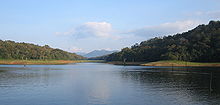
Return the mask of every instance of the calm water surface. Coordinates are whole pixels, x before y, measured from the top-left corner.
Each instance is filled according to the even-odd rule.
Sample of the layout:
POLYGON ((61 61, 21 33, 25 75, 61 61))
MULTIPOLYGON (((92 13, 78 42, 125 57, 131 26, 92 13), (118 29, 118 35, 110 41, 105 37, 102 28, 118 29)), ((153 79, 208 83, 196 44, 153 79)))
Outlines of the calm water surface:
POLYGON ((81 64, 61 65, 29 65, 25 67, 21 65, 0 65, 0 105, 220 105, 220 68, 167 68, 163 67, 157 68, 153 67, 133 66, 121 66, 99 63, 79 63, 81 64), (212 92, 210 92, 210 80, 211 84, 212 92), (211 72, 212 74, 212 80, 211 77, 211 72))

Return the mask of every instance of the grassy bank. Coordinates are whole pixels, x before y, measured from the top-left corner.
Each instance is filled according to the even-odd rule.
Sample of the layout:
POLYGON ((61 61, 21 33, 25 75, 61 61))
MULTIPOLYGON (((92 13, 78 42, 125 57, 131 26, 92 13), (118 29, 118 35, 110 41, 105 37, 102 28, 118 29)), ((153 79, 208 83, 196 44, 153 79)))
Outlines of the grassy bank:
POLYGON ((220 63, 206 63, 196 62, 192 62, 178 61, 159 61, 155 62, 151 62, 142 64, 140 65, 147 66, 181 66, 194 67, 198 67, 196 66, 201 67, 220 67, 220 63))
POLYGON ((66 64, 75 63, 90 62, 100 62, 102 61, 92 60, 0 60, 0 64, 7 65, 59 65, 66 64))
POLYGON ((124 62, 126 63, 118 61, 112 62, 106 62, 110 64, 121 65, 134 65, 149 66, 174 66, 178 67, 179 66, 194 67, 220 67, 220 62, 218 63, 208 63, 192 62, 178 61, 174 61, 170 60, 172 61, 164 61, 148 62, 124 62))

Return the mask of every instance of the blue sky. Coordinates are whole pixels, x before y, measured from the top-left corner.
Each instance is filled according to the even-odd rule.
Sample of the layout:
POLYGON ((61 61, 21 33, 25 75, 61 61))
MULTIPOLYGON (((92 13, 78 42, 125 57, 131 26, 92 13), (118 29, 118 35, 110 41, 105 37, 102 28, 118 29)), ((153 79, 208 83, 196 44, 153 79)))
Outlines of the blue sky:
POLYGON ((183 32, 193 28, 199 24, 206 24, 211 20, 220 20, 220 0, 153 0, 0 0, 0 40, 13 40, 19 42, 26 42, 41 45, 49 45, 52 47, 61 49, 72 52, 87 52, 98 49, 118 50, 124 47, 127 47, 140 42, 157 36, 161 36, 183 32))

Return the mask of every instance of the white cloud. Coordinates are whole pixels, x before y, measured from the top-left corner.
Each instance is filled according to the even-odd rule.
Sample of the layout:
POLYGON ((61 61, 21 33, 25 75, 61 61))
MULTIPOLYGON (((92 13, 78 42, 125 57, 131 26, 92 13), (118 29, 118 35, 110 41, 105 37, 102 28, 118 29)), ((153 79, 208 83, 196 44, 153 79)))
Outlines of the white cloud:
POLYGON ((60 32, 56 34, 59 35, 69 35, 68 38, 74 37, 79 39, 75 40, 73 38, 73 40, 74 45, 79 47, 74 47, 68 48, 68 51, 77 53, 78 52, 88 52, 95 49, 101 49, 106 48, 107 50, 111 50, 116 48, 118 49, 132 45, 135 43, 143 41, 154 37, 168 35, 172 35, 177 33, 181 33, 189 30, 193 28, 194 28, 201 23, 200 21, 186 20, 185 21, 181 21, 171 22, 161 24, 153 26, 147 26, 139 29, 135 29, 130 31, 117 30, 113 30, 111 24, 106 22, 88 22, 81 25, 66 32, 60 32), (86 46, 79 43, 84 43, 88 44, 86 46), (112 39, 118 39, 116 40, 110 40, 112 39), (88 46, 92 46, 89 49, 88 46))
POLYGON ((81 32, 83 33, 84 31, 87 35, 88 32, 88 34, 92 34, 99 37, 107 37, 111 36, 112 29, 112 25, 110 23, 104 22, 89 22, 85 23, 83 26, 79 27, 83 30, 81 32))
POLYGON ((85 38, 89 37, 106 38, 118 39, 121 37, 113 35, 114 31, 111 24, 106 22, 88 22, 86 23, 85 23, 68 31, 64 32, 57 32, 54 34, 59 35, 72 35, 77 38, 85 38))
POLYGON ((149 26, 139 29, 133 30, 127 33, 130 34, 131 34, 135 36, 148 37, 148 38, 151 37, 162 36, 166 35, 170 35, 178 33, 181 33, 189 30, 195 27, 201 22, 198 21, 187 20, 183 21, 178 21, 171 23, 172 22, 166 23, 164 23, 159 25, 153 26, 149 26))
POLYGON ((57 32, 54 34, 59 35, 70 35, 78 39, 91 38, 107 38, 114 39, 131 38, 134 36, 134 37, 139 36, 147 38, 150 38, 158 36, 168 35, 172 34, 181 33, 188 30, 193 28, 197 26, 200 22, 198 21, 187 20, 183 21, 180 21, 164 23, 159 25, 153 26, 147 26, 139 29, 135 29, 127 32, 122 32, 118 30, 113 30, 112 26, 110 23, 104 22, 88 22, 83 24, 68 31, 64 32, 57 32))

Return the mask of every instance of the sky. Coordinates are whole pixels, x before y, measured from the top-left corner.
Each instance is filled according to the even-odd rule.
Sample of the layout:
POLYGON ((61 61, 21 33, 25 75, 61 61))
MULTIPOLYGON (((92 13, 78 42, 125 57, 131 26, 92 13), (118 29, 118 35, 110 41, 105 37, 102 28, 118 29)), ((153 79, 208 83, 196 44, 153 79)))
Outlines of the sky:
POLYGON ((103 49, 110 50, 120 50, 121 48, 128 47, 137 43, 156 37, 171 35, 184 32, 194 28, 200 24, 206 24, 211 20, 220 20, 220 0, 0 0, 0 40, 12 40, 18 42, 22 42, 31 43, 43 46, 44 45, 48 45, 54 48, 58 48, 70 52, 90 52, 90 51, 103 49))

